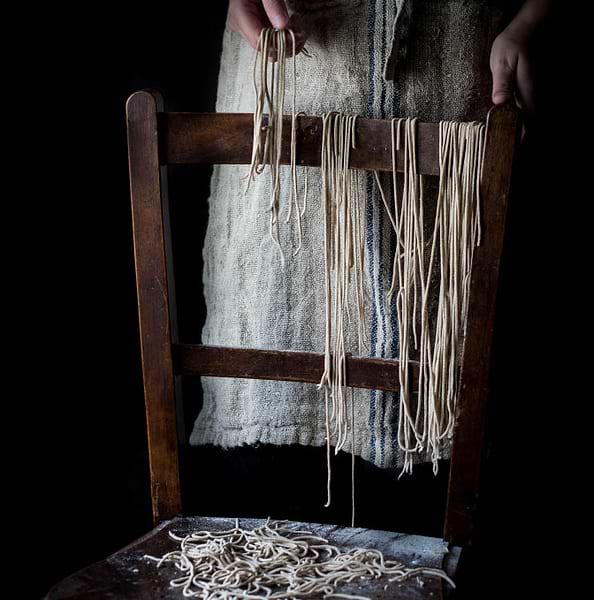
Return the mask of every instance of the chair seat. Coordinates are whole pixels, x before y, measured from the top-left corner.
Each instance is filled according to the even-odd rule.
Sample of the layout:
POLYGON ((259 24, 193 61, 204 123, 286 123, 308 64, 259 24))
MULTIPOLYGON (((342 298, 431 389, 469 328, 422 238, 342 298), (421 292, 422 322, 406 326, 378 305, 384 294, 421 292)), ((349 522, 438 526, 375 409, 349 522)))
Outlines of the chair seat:
MULTIPOLYGON (((179 517, 163 522, 148 533, 112 555, 69 576, 54 586, 47 594, 46 600, 98 598, 183 598, 180 588, 170 588, 169 582, 176 572, 171 564, 157 568, 155 563, 142 558, 145 554, 159 556, 176 549, 177 543, 169 538, 168 534, 170 530, 179 535, 186 534, 196 530, 222 530, 231 528, 236 524, 233 518, 196 517, 179 517)), ((437 538, 366 529, 317 524, 290 522, 291 526, 312 532, 327 539, 342 550, 346 550, 358 547, 370 548, 382 551, 386 558, 400 560, 412 567, 422 567, 443 568, 450 577, 454 577, 460 554, 461 548, 449 548, 446 542, 437 538)), ((338 592, 358 594, 372 598, 400 598, 404 600, 418 600, 425 599, 438 600, 442 598, 442 580, 434 577, 423 577, 422 584, 414 577, 405 582, 389 584, 386 590, 386 579, 368 581, 344 586, 338 592)), ((262 525, 265 521, 261 519, 240 519, 240 526, 246 529, 251 529, 262 525)))

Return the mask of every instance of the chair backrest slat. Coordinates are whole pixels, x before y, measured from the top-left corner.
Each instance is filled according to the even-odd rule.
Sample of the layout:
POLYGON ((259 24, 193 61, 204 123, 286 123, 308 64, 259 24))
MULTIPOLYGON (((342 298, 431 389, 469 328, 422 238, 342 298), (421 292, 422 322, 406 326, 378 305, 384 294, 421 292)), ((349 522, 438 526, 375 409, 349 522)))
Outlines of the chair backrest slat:
MULTIPOLYGON (((205 113, 164 113, 159 116, 159 131, 161 138, 161 159, 164 164, 250 164, 252 155, 253 117, 249 114, 205 113)), ((351 153, 350 167, 358 169, 392 171, 391 140, 391 121, 385 120, 359 118, 356 122, 356 146, 351 153)), ((300 116, 297 120, 297 131, 296 160, 299 165, 320 167, 321 158, 322 119, 318 117, 300 116)), ((432 175, 439 175, 439 156, 438 152, 439 126, 435 123, 417 123, 417 136, 418 173, 432 175)), ((290 164, 291 118, 286 116, 283 121, 283 144, 281 158, 281 164, 290 164)), ((401 171, 404 163, 404 148, 397 151, 397 169, 401 171)))
MULTIPOLYGON (((182 344, 173 344, 174 372, 180 375, 229 377, 301 382, 319 384, 324 370, 324 357, 322 353, 292 351, 280 351, 244 348, 182 344)), ((399 360, 357 357, 349 355, 345 358, 348 384, 353 387, 391 391, 398 391, 400 387, 398 374, 399 360)), ((413 386, 418 382, 418 363, 409 361, 411 382, 413 386)))

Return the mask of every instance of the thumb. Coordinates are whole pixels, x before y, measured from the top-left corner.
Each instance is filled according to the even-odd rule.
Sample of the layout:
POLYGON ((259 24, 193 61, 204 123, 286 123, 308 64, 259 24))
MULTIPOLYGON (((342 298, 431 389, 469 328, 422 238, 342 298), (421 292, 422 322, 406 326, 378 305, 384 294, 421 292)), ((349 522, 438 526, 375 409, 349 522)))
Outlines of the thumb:
POLYGON ((263 6, 272 26, 277 29, 284 29, 289 21, 289 17, 285 2, 284 0, 262 0, 263 6))
POLYGON ((509 63, 503 60, 499 60, 494 63, 491 68, 493 77, 492 100, 494 104, 499 104, 513 100, 514 95, 515 71, 509 64, 509 63))

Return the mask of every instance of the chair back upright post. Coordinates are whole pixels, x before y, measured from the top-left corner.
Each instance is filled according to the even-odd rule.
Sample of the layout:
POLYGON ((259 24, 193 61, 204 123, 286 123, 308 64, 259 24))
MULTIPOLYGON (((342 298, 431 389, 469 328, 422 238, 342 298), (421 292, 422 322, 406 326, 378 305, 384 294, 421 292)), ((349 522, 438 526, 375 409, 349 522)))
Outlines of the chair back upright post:
POLYGON ((444 532, 444 539, 461 546, 469 545, 474 538, 485 430, 493 333, 500 264, 504 241, 506 217, 514 157, 519 141, 520 128, 517 108, 510 104, 493 107, 487 117, 486 135, 481 182, 481 243, 474 251, 467 318, 460 373, 455 430, 451 457, 444 532))
MULTIPOLYGON (((323 371, 324 354, 182 344, 178 342, 165 167, 176 164, 250 164, 253 122, 250 114, 166 113, 160 93, 145 89, 130 96, 127 103, 127 119, 134 243, 153 510, 155 524, 182 513, 179 473, 178 428, 183 431, 176 381, 181 375, 233 377, 309 382, 319 382, 323 371)), ((514 106, 506 105, 492 108, 488 116, 481 188, 482 204, 482 244, 475 249, 468 318, 460 375, 460 392, 449 481, 444 538, 461 546, 471 543, 478 493, 488 387, 489 367, 499 269, 513 159, 518 140, 518 112, 514 106)), ((371 170, 392 171, 390 120, 357 119, 357 147, 352 150, 350 167, 371 170)), ((347 356, 347 382, 349 386, 398 392, 398 360, 347 356)), ((297 159, 299 165, 320 166, 322 125, 319 117, 299 117, 297 135, 297 159)), ((417 123, 418 172, 427 175, 439 175, 439 123, 417 123)), ((288 125, 283 128, 282 164, 290 163, 290 117, 286 117, 288 125)), ((409 362, 413 383, 418 375, 418 363, 409 362)), ((404 149, 397 152, 397 171, 402 171, 404 149)))
POLYGON ((182 513, 179 467, 177 412, 183 403, 176 401, 177 389, 172 359, 172 344, 177 342, 177 325, 168 211, 167 181, 166 167, 161 164, 159 153, 158 113, 164 112, 163 98, 156 90, 144 90, 131 95, 126 105, 132 219, 143 380, 147 429, 153 521, 155 525, 182 513))

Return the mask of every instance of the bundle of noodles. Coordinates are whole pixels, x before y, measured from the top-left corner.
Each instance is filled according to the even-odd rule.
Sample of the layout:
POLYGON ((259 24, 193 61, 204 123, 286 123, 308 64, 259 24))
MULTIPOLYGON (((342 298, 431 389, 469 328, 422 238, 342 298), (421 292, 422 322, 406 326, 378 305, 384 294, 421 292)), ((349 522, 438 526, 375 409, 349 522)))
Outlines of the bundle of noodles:
MULTIPOLYGON (((325 399, 326 434, 328 473, 328 506, 331 500, 330 489, 331 468, 330 463, 330 446, 333 437, 336 454, 345 444, 349 429, 346 397, 345 348, 345 327, 351 319, 349 311, 349 298, 353 296, 356 306, 357 329, 360 349, 367 345, 367 329, 365 315, 364 273, 365 233, 363 222, 365 203, 359 194, 359 173, 349 168, 350 152, 355 146, 355 136, 356 116, 334 112, 323 114, 321 166, 322 178, 322 201, 324 216, 325 295, 326 301, 325 352, 324 371, 318 388, 324 389, 325 399)), ((354 460, 354 414, 353 397, 351 394, 350 428, 351 432, 351 452, 354 460)), ((353 520, 354 516, 354 493, 353 489, 353 520)))
POLYGON ((254 63, 253 78, 255 97, 255 107, 253 117, 253 135, 252 154, 246 191, 256 175, 261 174, 268 164, 271 178, 270 219, 270 233, 284 260, 284 256, 279 240, 279 214, 281 189, 280 182, 280 165, 282 150, 284 104, 285 106, 287 57, 292 56, 291 140, 290 161, 291 182, 288 206, 287 223, 293 213, 293 204, 295 204, 295 217, 297 221, 298 241, 297 253, 301 247, 302 231, 301 220, 305 210, 307 187, 304 193, 303 206, 299 206, 297 194, 296 145, 297 114, 295 109, 297 77, 296 72, 296 45, 295 36, 292 30, 280 30, 269 28, 263 28, 260 34, 254 63), (291 40, 290 52, 287 51, 287 34, 291 40), (268 115, 265 120, 266 111, 268 115))
POLYGON ((400 448, 405 452, 404 472, 411 472, 414 453, 429 452, 436 472, 444 449, 453 437, 457 396, 457 378, 468 297, 474 247, 480 243, 480 196, 479 192, 485 127, 480 123, 441 122, 439 132, 439 187, 433 229, 429 239, 425 240, 426 219, 423 208, 423 177, 417 173, 416 142, 416 118, 392 119, 393 211, 381 187, 379 177, 375 174, 382 199, 396 235, 396 250, 394 258, 392 282, 387 299, 395 299, 400 332, 399 378, 401 387, 398 438, 400 448), (401 196, 399 199, 396 172, 396 152, 400 150, 402 124, 404 124, 404 177, 401 196), (412 351, 417 352, 419 363, 418 389, 412 391, 408 366, 412 351), (433 300, 436 304, 435 319, 430 319, 430 305, 433 300))

